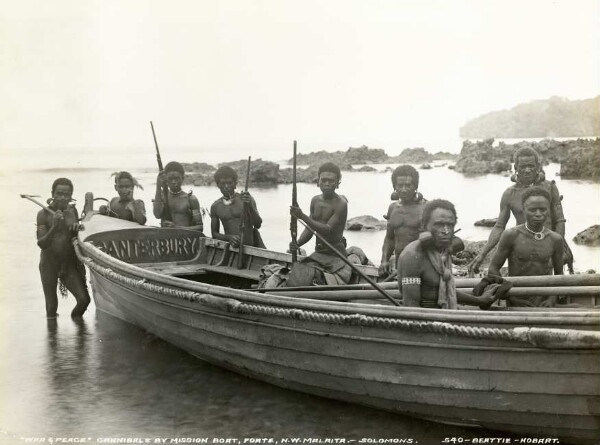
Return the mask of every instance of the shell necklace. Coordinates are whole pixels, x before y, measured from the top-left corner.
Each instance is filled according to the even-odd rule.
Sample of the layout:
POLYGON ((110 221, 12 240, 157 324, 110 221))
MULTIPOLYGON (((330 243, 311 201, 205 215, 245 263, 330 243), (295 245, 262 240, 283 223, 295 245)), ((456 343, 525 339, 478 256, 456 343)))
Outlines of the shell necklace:
POLYGON ((544 239, 546 235, 545 231, 545 227, 542 227, 542 229, 540 232, 536 232, 532 230, 528 227, 527 222, 525 224, 525 228, 532 234, 535 240, 540 241, 544 239))

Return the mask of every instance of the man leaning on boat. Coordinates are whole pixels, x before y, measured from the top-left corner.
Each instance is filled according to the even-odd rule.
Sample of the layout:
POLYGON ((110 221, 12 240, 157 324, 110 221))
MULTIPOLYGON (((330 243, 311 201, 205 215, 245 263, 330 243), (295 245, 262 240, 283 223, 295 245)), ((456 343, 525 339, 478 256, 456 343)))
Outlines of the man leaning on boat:
POLYGON ((485 309, 489 308, 500 295, 498 291, 500 284, 493 284, 487 287, 481 296, 476 296, 456 289, 452 272, 452 263, 450 249, 457 217, 455 207, 451 202, 436 198, 425 205, 422 216, 422 224, 425 231, 420 234, 419 239, 410 243, 402 252, 398 260, 398 285, 404 306, 432 308, 441 308, 456 309, 458 304, 473 305, 485 309))

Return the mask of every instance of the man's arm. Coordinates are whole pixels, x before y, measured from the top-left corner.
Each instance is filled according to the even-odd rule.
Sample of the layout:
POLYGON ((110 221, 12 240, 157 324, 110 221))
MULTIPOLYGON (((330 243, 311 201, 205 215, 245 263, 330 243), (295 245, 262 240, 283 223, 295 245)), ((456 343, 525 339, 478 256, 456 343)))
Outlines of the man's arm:
POLYGON ((163 214, 164 212, 165 206, 162 188, 166 177, 164 172, 160 172, 157 177, 157 181, 156 185, 155 196, 153 203, 153 212, 154 216, 158 219, 162 219, 163 214))
POLYGON ((38 212, 36 221, 37 229, 36 228, 37 242, 38 246, 43 250, 45 250, 51 246, 52 242, 58 226, 62 222, 60 221, 64 222, 64 217, 61 211, 57 211, 53 216, 52 220, 52 224, 50 228, 47 227, 47 219, 46 210, 42 210, 38 212))
POLYGON ((563 236, 557 236, 553 238, 553 244, 554 250, 553 248, 552 260, 554 272, 555 275, 562 275, 563 273, 564 264, 563 259, 564 249, 563 236))
POLYGON ((332 215, 325 224, 314 219, 313 206, 311 202, 311 212, 310 217, 303 213, 300 217, 306 224, 321 235, 326 237, 330 235, 339 224, 344 224, 347 219, 347 202, 341 197, 336 204, 332 215))
POLYGON ((395 248, 395 237, 389 221, 387 223, 386 233, 383 244, 382 248, 382 252, 381 263, 379 269, 379 274, 382 275, 389 272, 390 268, 389 260, 395 248))
POLYGON ((488 269, 488 275, 501 276, 500 270, 503 265, 511 253, 516 234, 516 230, 511 229, 507 231, 504 231, 501 235, 499 243, 498 248, 491 260, 490 265, 488 269))
POLYGON ((409 307, 420 307, 421 295, 421 265, 424 258, 422 252, 414 249, 405 249, 400 255, 397 266, 398 272, 398 286, 403 299, 403 305, 409 307))
POLYGON ((551 210, 552 226, 552 230, 556 232, 564 238, 565 234, 565 219, 563 210, 562 205, 562 198, 559 193, 556 185, 553 180, 551 183, 551 210))
POLYGON ((503 232, 510 217, 510 201, 509 190, 506 190, 503 194, 500 205, 500 212, 498 216, 497 221, 491 232, 487 242, 482 249, 480 253, 474 259, 469 266, 469 271, 477 273, 486 256, 498 243, 503 232))
POLYGON ((189 201, 191 213, 192 225, 188 227, 188 229, 197 231, 202 232, 203 230, 203 222, 199 202, 194 195, 189 195, 189 201))
POLYGON ((134 200, 131 204, 131 210, 134 221, 141 225, 145 224, 147 220, 146 215, 145 205, 143 200, 134 200))
POLYGON ((259 229, 262 225, 263 221, 258 211, 255 199, 251 196, 249 192, 242 192, 240 195, 242 202, 248 205, 248 215, 253 228, 259 229))

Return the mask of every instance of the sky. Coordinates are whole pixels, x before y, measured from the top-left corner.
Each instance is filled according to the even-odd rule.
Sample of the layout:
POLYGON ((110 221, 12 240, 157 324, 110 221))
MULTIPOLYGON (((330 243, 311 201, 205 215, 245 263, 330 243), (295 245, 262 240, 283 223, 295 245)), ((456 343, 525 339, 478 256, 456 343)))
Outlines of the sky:
POLYGON ((173 1, 99 0, 0 0, 0 151, 2 155, 77 148, 92 150, 102 147, 141 147, 151 143, 148 121, 153 120, 163 142, 179 147, 287 147, 296 138, 307 148, 335 150, 365 144, 395 154, 407 146, 427 146, 427 141, 457 139, 460 126, 470 119, 490 111, 510 108, 520 103, 557 96, 583 100, 600 94, 600 0, 537 0, 301 0, 189 0, 173 1))

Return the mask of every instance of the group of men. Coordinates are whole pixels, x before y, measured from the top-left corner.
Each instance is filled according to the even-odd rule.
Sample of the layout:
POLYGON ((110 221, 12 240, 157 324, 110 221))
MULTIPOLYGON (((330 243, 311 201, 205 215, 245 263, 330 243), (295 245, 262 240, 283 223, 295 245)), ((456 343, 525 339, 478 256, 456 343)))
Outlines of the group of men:
MULTIPOLYGON (((391 177, 395 194, 386 214, 387 229, 382 251, 380 274, 385 277, 396 273, 403 305, 438 308, 455 308, 458 303, 488 308, 497 298, 492 285, 479 296, 456 291, 453 281, 451 256, 465 247, 455 233, 457 214, 454 205, 448 201, 439 199, 428 201, 418 192, 419 174, 412 166, 404 165, 395 169, 391 177)), ((476 272, 491 249, 499 244, 488 270, 489 277, 500 277, 500 269, 508 258, 509 276, 562 274, 564 222, 560 196, 555 184, 544 179, 539 156, 534 150, 526 148, 515 153, 515 184, 507 189, 502 196, 499 218, 484 248, 471 264, 471 269, 476 272), (511 211, 517 221, 517 227, 505 230, 511 211)), ((307 227, 290 246, 290 250, 297 250, 316 234, 317 238, 314 253, 294 265, 287 281, 288 286, 349 283, 354 279, 352 268, 339 257, 347 255, 346 241, 343 235, 348 213, 348 200, 337 192, 341 179, 341 171, 335 164, 328 162, 320 166, 317 180, 321 193, 312 198, 308 215, 298 206, 290 207, 290 215, 302 221, 307 227)), ((90 302, 83 267, 76 257, 70 241, 78 229, 78 213, 71 204, 73 185, 67 178, 59 178, 53 184, 49 208, 52 212, 41 210, 37 218, 38 245, 41 249, 40 271, 46 302, 47 318, 57 317, 57 285, 59 280, 76 298, 77 302, 71 317, 81 317, 90 302)), ((244 245, 265 247, 259 232, 262 222, 255 200, 248 192, 236 193, 237 173, 229 166, 222 166, 214 174, 215 182, 223 195, 210 207, 211 237, 229 242, 236 248, 243 241, 244 245)), ((181 189, 185 173, 183 165, 170 161, 158 175, 152 211, 163 227, 181 227, 203 233, 202 212, 197 197, 181 189)), ((100 213, 145 225, 146 219, 144 202, 133 197, 137 182, 129 172, 115 173, 115 189, 119 195, 100 208, 100 213)), ((554 306, 555 298, 519 299, 511 297, 508 304, 519 305, 554 306)))

